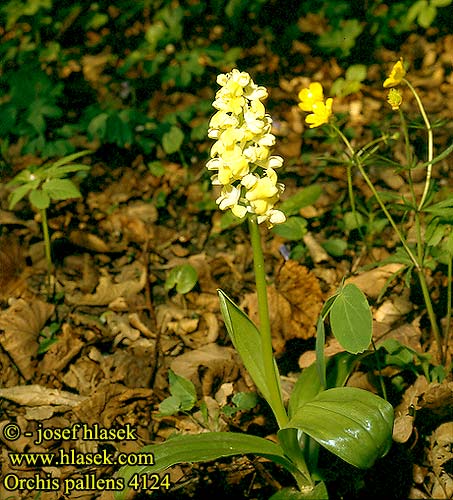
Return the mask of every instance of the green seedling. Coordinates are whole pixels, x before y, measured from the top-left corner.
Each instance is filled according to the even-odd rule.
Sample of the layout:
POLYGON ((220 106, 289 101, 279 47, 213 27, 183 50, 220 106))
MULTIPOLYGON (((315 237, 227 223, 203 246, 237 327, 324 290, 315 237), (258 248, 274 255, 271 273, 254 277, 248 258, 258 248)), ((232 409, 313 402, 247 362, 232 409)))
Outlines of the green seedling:
POLYGON ((72 180, 64 178, 69 174, 87 171, 91 168, 83 164, 71 163, 75 160, 90 153, 90 151, 81 151, 83 152, 74 153, 52 163, 45 164, 42 166, 31 166, 22 171, 9 182, 8 186, 13 188, 9 200, 9 208, 13 209, 17 203, 27 196, 32 207, 40 213, 45 246, 45 251, 47 266, 48 291, 50 294, 50 289, 51 277, 53 269, 51 254, 51 249, 47 216, 47 211, 52 201, 66 200, 81 197, 81 193, 72 180))
POLYGON ((176 287, 176 291, 181 294, 185 294, 189 292, 194 288, 197 283, 198 279, 198 275, 196 269, 192 266, 188 264, 185 264, 174 267, 170 272, 165 282, 165 290, 169 291, 170 290, 176 287))

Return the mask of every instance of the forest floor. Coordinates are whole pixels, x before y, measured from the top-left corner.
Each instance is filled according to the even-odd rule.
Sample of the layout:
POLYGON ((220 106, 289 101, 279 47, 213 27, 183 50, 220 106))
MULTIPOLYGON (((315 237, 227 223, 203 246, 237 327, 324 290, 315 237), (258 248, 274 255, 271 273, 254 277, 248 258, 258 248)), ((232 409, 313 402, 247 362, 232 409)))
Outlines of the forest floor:
MULTIPOLYGON (((113 147, 86 159, 92 167, 79 186, 84 197, 51 205, 49 216, 55 270, 49 295, 40 220, 25 201, 8 211, 9 188, 0 183, 0 306, 0 367, 1 429, 11 422, 18 423, 22 435, 12 442, 1 433, 1 477, 12 474, 22 478, 34 478, 39 469, 62 485, 69 479, 114 477, 118 465, 13 466, 9 457, 10 452, 42 453, 74 450, 78 453, 137 453, 144 445, 161 442, 175 433, 199 433, 208 430, 234 430, 273 438, 277 425, 262 399, 252 411, 225 412, 234 393, 256 390, 229 340, 221 318, 216 290, 220 287, 255 319, 257 315, 252 258, 246 227, 238 224, 223 228, 220 210, 203 210, 214 198, 205 166, 210 146, 208 138, 197 155, 180 163, 159 158, 164 168, 160 176, 151 172, 144 157, 124 157, 113 147), (205 420, 198 404, 188 415, 159 416, 159 404, 169 395, 168 368, 193 382, 209 416, 205 420), (55 434, 40 442, 37 430, 70 428, 80 422, 91 428, 133 428, 135 440, 66 440, 55 434), (199 281, 193 290, 183 295, 164 287, 169 270, 186 262, 196 269, 199 281)), ((392 337, 438 364, 436 346, 417 285, 407 287, 401 277, 392 282, 382 299, 380 293, 398 263, 370 269, 365 266, 392 256, 397 242, 389 226, 361 242, 354 231, 346 237, 338 225, 348 193, 344 166, 325 166, 319 155, 341 156, 341 145, 317 132, 305 135, 304 115, 297 107, 297 92, 312 81, 321 81, 326 89, 343 73, 335 59, 321 60, 300 44, 300 65, 281 75, 278 56, 265 57, 256 46, 252 59, 257 63, 246 68, 259 85, 259 75, 268 74, 269 106, 277 139, 275 153, 285 157, 285 199, 304 187, 317 183, 323 192, 314 204, 300 211, 309 223, 299 260, 287 259, 288 248, 294 243, 263 228, 274 347, 287 393, 295 382, 299 372, 313 361, 317 317, 326 299, 335 292, 346 276, 366 293, 373 310, 375 344, 392 337), (338 258, 328 254, 320 244, 333 237, 347 241, 347 249, 338 258)), ((390 453, 368 471, 359 471, 328 454, 320 456, 332 498, 402 498, 446 498, 453 493, 453 454, 452 427, 453 383, 448 376, 440 383, 430 381, 420 372, 421 360, 414 355, 414 370, 387 366, 383 373, 396 416, 395 441, 390 453)), ((429 40, 413 34, 398 53, 380 50, 377 63, 367 67, 367 82, 358 93, 335 99, 334 112, 345 114, 344 127, 355 128, 357 145, 367 143, 376 124, 394 120, 381 82, 399 56, 409 62, 411 82, 417 88, 432 121, 445 120, 445 125, 434 130, 435 148, 439 153, 452 142, 453 124, 453 35, 429 40)), ((239 457, 206 464, 173 466, 169 471, 169 489, 162 487, 152 498, 232 498, 265 499, 283 486, 292 486, 292 478, 265 459, 239 457)), ((376 186, 401 192, 407 190, 406 174, 372 167, 369 172, 376 186)), ((441 266, 430 277, 430 290, 439 318, 445 317, 446 272, 441 266)), ((189 104, 217 89, 200 89, 200 93, 174 95, 170 101, 162 90, 152 98, 162 109, 189 104)), ((377 374, 360 365, 347 384, 379 393, 377 374)), ((92 491, 93 482, 79 483, 64 499, 113 499, 112 491, 92 491)), ((63 499, 61 491, 8 491, 2 483, 0 498, 63 499)), ((453 187, 451 156, 434 165, 433 179, 445 189, 453 187)), ((11 147, 10 156, 14 173, 38 160, 11 147)), ((370 200, 370 193, 363 179, 355 174, 354 183, 360 200, 370 200)), ((329 337, 326 349, 329 356, 342 349, 329 337)), ((414 176, 417 194, 424 188, 423 172, 414 176)), ((411 95, 404 93, 404 102, 416 109, 411 95)), ((149 498, 145 491, 133 498, 149 498)), ((451 362, 451 343, 446 357, 451 362)))

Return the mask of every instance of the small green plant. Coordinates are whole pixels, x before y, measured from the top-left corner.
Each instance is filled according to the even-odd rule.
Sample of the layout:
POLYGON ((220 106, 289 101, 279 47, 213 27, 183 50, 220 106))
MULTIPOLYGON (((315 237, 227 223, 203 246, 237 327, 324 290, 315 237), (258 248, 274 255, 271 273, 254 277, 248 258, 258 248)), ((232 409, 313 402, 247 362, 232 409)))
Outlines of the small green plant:
POLYGON ((178 266, 177 266, 170 271, 165 282, 165 289, 168 291, 176 287, 176 291, 181 294, 185 294, 191 291, 197 283, 198 279, 198 275, 196 269, 192 266, 188 264, 183 264, 178 266))
POLYGON ((160 416, 167 416, 174 415, 180 412, 187 412, 193 409, 197 401, 196 391, 193 383, 189 380, 176 374, 170 368, 169 373, 169 383, 171 396, 162 401, 159 406, 159 412, 160 416))
MULTIPOLYGON (((119 472, 127 484, 135 473, 158 473, 177 463, 206 461, 234 455, 254 454, 268 458, 287 469, 293 476, 298 488, 281 493, 289 498, 327 498, 327 490, 317 466, 318 448, 322 446, 357 467, 368 468, 379 458, 386 454, 391 444, 393 409, 388 402, 367 391, 343 386, 354 363, 349 362, 336 372, 336 377, 328 376, 327 367, 333 366, 324 358, 324 322, 329 315, 333 333, 350 353, 360 353, 369 347, 371 336, 371 313, 364 294, 354 285, 345 285, 326 304, 318 323, 317 338, 317 362, 314 368, 303 372, 291 395, 288 409, 284 406, 279 372, 273 354, 264 263, 259 224, 265 222, 269 228, 285 223, 286 215, 275 207, 285 186, 278 182, 276 170, 283 165, 283 159, 269 152, 276 139, 271 133, 271 120, 261 101, 267 96, 267 89, 256 85, 247 73, 235 69, 227 74, 219 75, 217 81, 221 86, 213 105, 218 111, 210 120, 209 137, 217 140, 211 151, 212 157, 206 167, 214 172, 213 183, 222 185, 217 202, 221 210, 230 210, 238 218, 248 223, 253 257, 258 302, 259 328, 222 290, 218 291, 221 311, 229 336, 259 391, 271 408, 278 427, 278 444, 257 436, 232 432, 214 432, 174 437, 161 444, 147 446, 142 450, 154 453, 155 463, 152 467, 124 467, 119 472)), ((176 385, 164 406, 170 406, 172 411, 183 404, 193 404, 193 389, 184 382, 176 385)), ((320 193, 307 192, 286 205, 295 209, 307 198, 316 198, 320 193)), ((117 499, 124 500, 127 490, 115 494, 117 499)))
MULTIPOLYGON (((381 164, 395 168, 399 172, 405 172, 410 193, 409 197, 389 192, 379 192, 365 169, 371 162, 376 161, 376 153, 380 145, 389 141, 390 135, 386 134, 357 149, 332 119, 332 98, 324 99, 323 88, 319 82, 312 82, 309 87, 300 91, 299 95, 300 101, 299 105, 302 110, 311 113, 305 119, 311 128, 327 124, 334 135, 346 146, 345 159, 340 161, 345 165, 351 209, 349 221, 345 219, 345 224, 360 229, 364 222, 361 214, 357 211, 352 179, 352 168, 357 168, 373 195, 373 200, 379 207, 395 233, 401 245, 391 256, 380 263, 397 262, 404 265, 406 269, 406 282, 410 284, 412 274, 416 275, 423 297, 431 328, 437 347, 439 362, 444 364, 446 347, 448 342, 451 317, 453 239, 451 227, 453 220, 453 197, 450 191, 439 201, 435 202, 435 192, 432 180, 432 170, 434 165, 448 156, 453 150, 453 143, 434 158, 433 129, 417 91, 406 77, 406 71, 402 58, 393 67, 383 86, 389 89, 387 100, 392 109, 399 112, 401 135, 404 141, 405 163, 401 165, 385 158, 379 157, 381 164), (402 97, 398 87, 406 84, 416 101, 427 136, 427 159, 423 162, 416 158, 411 147, 410 128, 401 109, 402 97), (446 264, 448 268, 447 301, 447 323, 444 336, 442 336, 435 313, 428 285, 428 273, 437 266, 435 259, 446 264), (412 173, 415 167, 423 167, 426 173, 423 192, 419 198, 416 193, 412 173), (403 215, 402 220, 414 220, 415 236, 415 244, 410 241, 403 225, 396 223, 403 215)), ((393 134, 395 140, 400 134, 393 134)), ((416 129, 422 128, 417 124, 416 129)))
POLYGON ((451 4, 453 0, 418 0, 412 4, 407 13, 406 23, 410 25, 415 19, 421 28, 429 28, 432 24, 436 17, 438 12, 438 8, 447 6, 451 4))
POLYGON ((65 157, 52 163, 45 164, 41 166, 31 166, 22 171, 11 180, 7 185, 13 189, 9 199, 9 208, 13 209, 17 203, 27 196, 32 207, 40 213, 45 246, 45 251, 47 266, 48 286, 50 286, 52 271, 52 266, 51 249, 49 231, 47 219, 47 211, 52 201, 64 200, 81 197, 81 193, 75 184, 69 179, 64 178, 69 174, 86 171, 91 167, 83 164, 71 163, 75 160, 90 153, 91 152, 86 150, 65 157))

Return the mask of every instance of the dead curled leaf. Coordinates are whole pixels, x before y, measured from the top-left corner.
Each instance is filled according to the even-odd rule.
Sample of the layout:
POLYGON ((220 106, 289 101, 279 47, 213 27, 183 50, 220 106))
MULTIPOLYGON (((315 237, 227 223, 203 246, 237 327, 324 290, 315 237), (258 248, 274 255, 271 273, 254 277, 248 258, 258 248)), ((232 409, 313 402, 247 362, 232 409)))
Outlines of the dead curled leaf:
POLYGON ((35 359, 37 355, 39 346, 38 338, 41 331, 47 321, 54 311, 54 306, 38 299, 35 299, 30 303, 23 299, 19 299, 11 306, 7 310, 0 312, 0 342, 3 348, 11 357, 24 377, 29 381, 35 373, 36 367, 35 359))
MULTIPOLYGON (((318 278, 307 268, 294 261, 288 260, 282 267, 277 275, 275 285, 268 286, 268 296, 273 344, 276 354, 283 352, 287 341, 293 338, 307 339, 316 335, 316 323, 323 304, 323 297, 318 278)), ((249 294, 244 299, 242 307, 248 311, 249 316, 256 325, 258 321, 258 308, 256 294, 249 294)))
POLYGON ((65 391, 49 388, 36 384, 34 385, 22 386, 22 385, 4 389, 0 389, 0 398, 6 399, 14 402, 17 404, 24 406, 62 405, 74 407, 84 401, 87 397, 78 395, 65 391))
POLYGON ((405 265, 396 263, 391 263, 365 272, 359 275, 347 279, 345 284, 351 283, 355 285, 370 298, 377 299, 383 288, 386 284, 388 279, 395 273, 402 269, 405 265))
POLYGON ((81 305, 107 305, 120 297, 126 298, 130 298, 139 293, 145 286, 147 274, 143 266, 139 261, 135 261, 134 263, 127 267, 129 277, 118 283, 114 282, 112 277, 105 272, 99 279, 99 283, 94 294, 90 294, 74 293, 66 296, 67 303, 81 305))
POLYGON ((216 384, 220 382, 224 383, 236 380, 239 374, 240 368, 237 356, 235 352, 232 348, 219 346, 219 345, 212 343, 195 350, 189 351, 179 356, 172 361, 171 368, 175 373, 192 381, 201 391, 203 395, 210 395, 215 388, 216 384))

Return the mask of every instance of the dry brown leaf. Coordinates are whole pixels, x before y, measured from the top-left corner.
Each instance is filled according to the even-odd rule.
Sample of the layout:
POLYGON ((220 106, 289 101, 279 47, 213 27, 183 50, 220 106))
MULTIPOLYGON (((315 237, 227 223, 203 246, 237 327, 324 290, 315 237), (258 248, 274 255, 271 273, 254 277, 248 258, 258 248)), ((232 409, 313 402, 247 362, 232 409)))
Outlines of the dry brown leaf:
POLYGON ((215 344, 209 344, 198 349, 187 352, 175 358, 171 363, 171 369, 177 374, 190 380, 199 388, 201 388, 202 395, 210 395, 213 389, 217 383, 222 382, 222 383, 235 381, 239 373, 239 363, 235 351, 228 347, 222 347, 215 344))
POLYGON ((453 475, 448 471, 452 469, 446 465, 453 460, 453 422, 445 422, 434 431, 430 439, 430 449, 428 455, 428 459, 434 472, 429 475, 432 485, 432 498, 441 499, 451 499, 453 496, 453 475))
POLYGON ((11 357, 24 377, 29 381, 33 376, 36 369, 36 358, 39 346, 38 338, 41 331, 47 321, 54 311, 54 306, 35 298, 31 304, 23 299, 19 299, 11 306, 7 310, 0 312, 0 342, 2 346, 8 353, 11 357))
POLYGON ((64 323, 62 327, 62 335, 58 336, 58 341, 52 345, 45 354, 43 359, 39 366, 39 372, 42 374, 59 374, 80 351, 84 345, 84 343, 75 333, 72 328, 68 323, 64 323))
MULTIPOLYGON (((282 267, 276 276, 276 284, 268 287, 268 296, 273 344, 276 354, 284 351, 286 341, 293 338, 307 339, 315 335, 317 320, 323 304, 323 295, 318 280, 315 275, 306 268, 294 261, 288 260, 282 267)), ((247 309, 249 316, 256 325, 258 321, 258 307, 256 294, 249 294, 244 299, 242 307, 247 309)))
POLYGON ((149 413, 151 407, 153 391, 151 389, 139 388, 130 389, 121 384, 106 382, 98 385, 89 398, 85 398, 78 406, 73 409, 74 414, 80 421, 85 422, 91 425, 97 423, 104 427, 110 428, 115 420, 120 417, 122 421, 126 421, 134 425, 138 424, 139 419, 143 418, 143 413, 149 413))
POLYGON ((135 261, 134 263, 127 267, 132 277, 119 283, 115 283, 110 275, 104 272, 104 276, 100 277, 98 285, 94 294, 86 294, 76 293, 66 296, 66 300, 71 304, 82 305, 107 305, 120 297, 126 298, 130 298, 139 293, 145 286, 147 274, 143 266, 139 261, 135 261))
POLYGON ((371 270, 363 273, 357 276, 346 279, 346 283, 350 283, 354 284, 364 292, 368 296, 374 299, 378 297, 381 291, 386 284, 391 275, 404 268, 404 264, 392 263, 371 270))
POLYGON ((65 391, 49 388, 34 384, 36 385, 21 386, 17 386, 4 389, 0 389, 0 397, 14 402, 20 405, 25 406, 60 405, 72 407, 78 405, 87 398, 85 397, 65 391))

